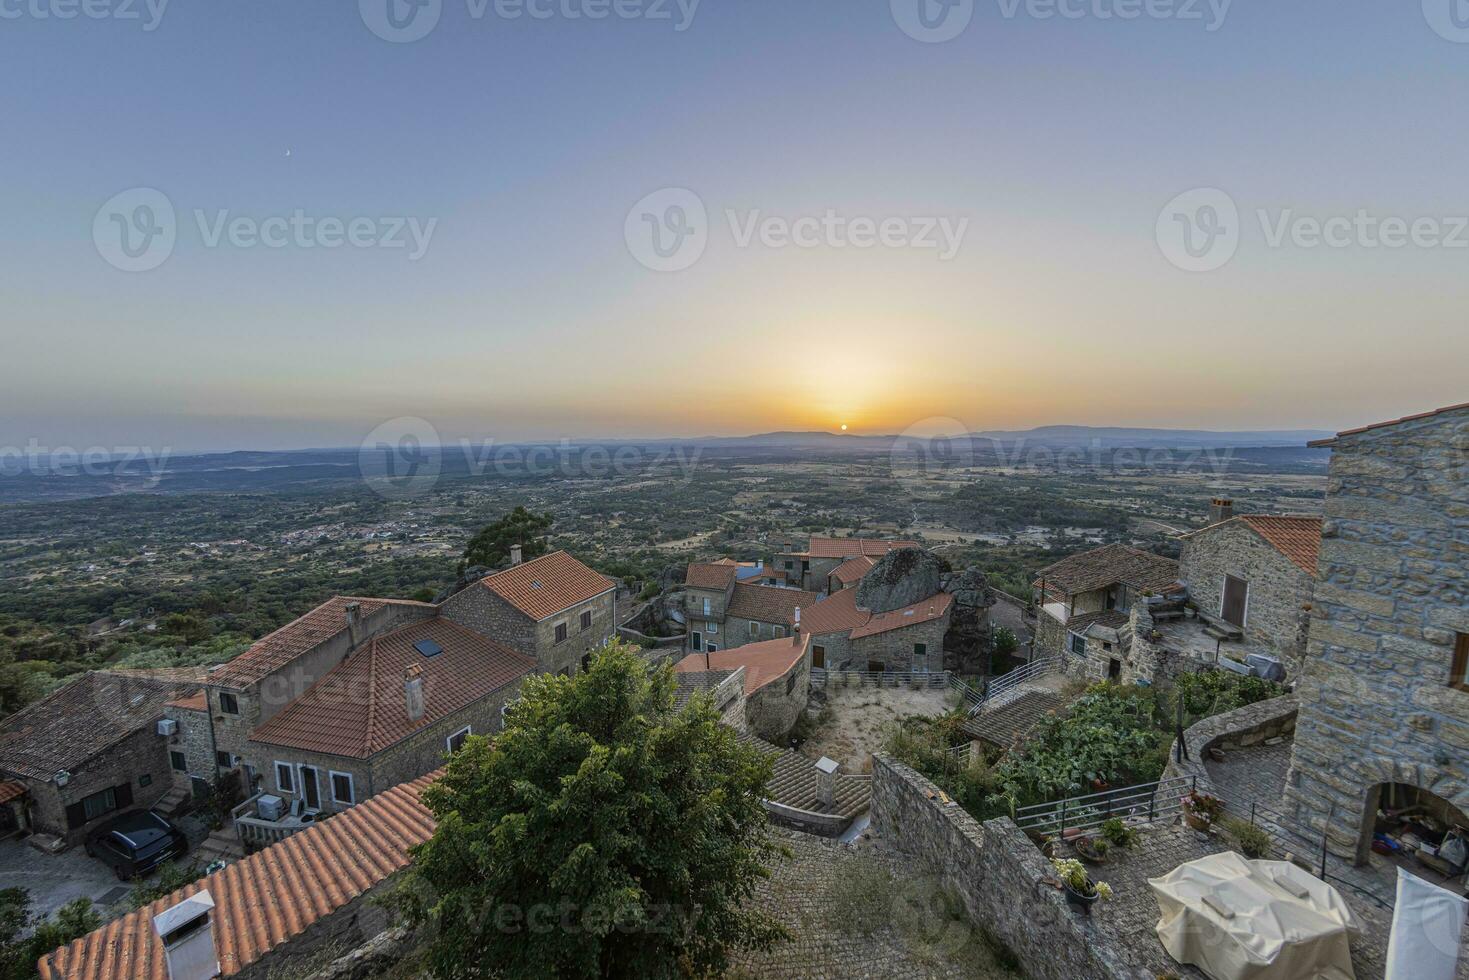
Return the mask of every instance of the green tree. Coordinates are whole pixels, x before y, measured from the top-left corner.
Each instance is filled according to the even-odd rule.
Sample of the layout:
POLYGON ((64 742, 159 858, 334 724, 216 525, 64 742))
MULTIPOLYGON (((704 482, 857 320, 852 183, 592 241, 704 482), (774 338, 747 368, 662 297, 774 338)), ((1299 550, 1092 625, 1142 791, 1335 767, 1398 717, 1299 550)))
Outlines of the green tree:
POLYGON ((716 974, 725 969, 731 948, 763 948, 785 935, 776 923, 748 902, 777 846, 771 842, 760 794, 771 772, 769 762, 721 722, 707 697, 697 697, 676 711, 671 668, 650 670, 633 647, 614 641, 574 678, 545 675, 526 680, 504 731, 492 739, 471 737, 423 797, 439 821, 434 837, 415 850, 411 874, 395 898, 412 923, 428 927, 427 959, 434 975, 448 977, 665 977, 716 974))
POLYGON ((464 553, 464 566, 480 565, 493 568, 507 564, 510 558, 510 550, 513 545, 521 545, 524 559, 528 560, 544 554, 548 551, 546 536, 554 522, 551 516, 535 514, 518 505, 511 513, 480 530, 470 541, 464 553))
POLYGON ((1009 627, 1001 626, 995 629, 993 633, 993 649, 995 654, 1007 657, 1014 653, 1019 645, 1017 636, 1009 627))
POLYGON ((20 935, 32 921, 29 893, 23 888, 7 888, 0 891, 0 980, 32 980, 37 976, 36 963, 41 956, 101 927, 101 919, 88 898, 80 898, 60 908, 54 920, 34 919, 34 931, 24 939, 20 935))

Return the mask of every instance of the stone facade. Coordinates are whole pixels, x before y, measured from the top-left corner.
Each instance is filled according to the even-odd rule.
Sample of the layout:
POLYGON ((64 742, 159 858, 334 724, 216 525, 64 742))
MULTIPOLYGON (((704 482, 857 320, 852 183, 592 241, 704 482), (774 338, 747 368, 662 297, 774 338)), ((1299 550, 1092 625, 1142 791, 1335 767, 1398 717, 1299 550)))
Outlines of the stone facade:
POLYGON ((70 847, 81 843, 92 830, 121 811, 151 807, 173 786, 166 739, 156 734, 156 728, 150 725, 137 731, 69 773, 66 786, 58 786, 54 779, 45 781, 24 777, 20 779, 29 789, 28 814, 32 831, 58 836, 70 847), (89 821, 74 822, 68 819, 67 809, 78 805, 88 797, 112 789, 115 808, 89 821))
POLYGON ((185 764, 183 771, 173 767, 173 782, 183 785, 190 783, 193 778, 209 780, 217 770, 215 741, 208 712, 170 705, 165 708, 165 718, 175 721, 178 730, 169 740, 170 761, 174 752, 182 754, 185 764))
POLYGON ((778 745, 784 745, 786 738, 809 701, 811 670, 809 643, 807 649, 786 672, 746 695, 744 709, 745 721, 750 731, 778 745))
POLYGON ((1286 812, 1299 827, 1326 832, 1329 848, 1339 856, 1364 860, 1380 786, 1389 782, 1414 785, 1469 811, 1469 692, 1450 684, 1456 648, 1469 629, 1469 406, 1341 435, 1334 441, 1306 670, 1298 689, 1301 706, 1286 794, 1286 812))
POLYGON ((1233 520, 1204 529, 1186 537, 1180 564, 1182 581, 1188 585, 1192 602, 1209 616, 1222 616, 1225 578, 1230 576, 1248 583, 1243 630, 1245 643, 1272 651, 1293 674, 1299 670, 1305 654, 1314 581, 1310 575, 1265 540, 1241 520, 1233 520))
POLYGON ((463 590, 444 602, 440 608, 441 615, 536 659, 544 672, 572 675, 578 672, 583 658, 607 643, 615 632, 613 590, 587 600, 537 622, 485 587, 477 584, 463 590), (591 612, 590 626, 583 630, 581 620, 583 612, 591 612), (558 625, 566 628, 566 639, 558 641, 556 636, 558 625))
POLYGON ((902 672, 925 669, 935 671, 943 670, 943 641, 949 626, 949 616, 945 616, 909 626, 849 640, 851 653, 855 666, 849 669, 867 670, 880 663, 882 670, 902 672), (920 659, 919 648, 923 651, 920 659))

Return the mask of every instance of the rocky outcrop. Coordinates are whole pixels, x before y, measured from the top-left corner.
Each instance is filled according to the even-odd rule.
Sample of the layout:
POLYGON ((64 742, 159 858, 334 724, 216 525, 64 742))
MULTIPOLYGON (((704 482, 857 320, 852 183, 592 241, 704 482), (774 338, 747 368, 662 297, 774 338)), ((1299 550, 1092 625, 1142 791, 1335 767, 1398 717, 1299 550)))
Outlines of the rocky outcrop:
POLYGON ((954 595, 949 629, 945 635, 944 648, 946 652, 959 658, 956 666, 962 669, 982 663, 981 655, 989 649, 991 630, 988 611, 995 601, 988 587, 985 574, 973 568, 946 574, 941 579, 941 589, 954 595))
POLYGON ((918 548, 905 548, 892 551, 883 556, 862 579, 857 588, 856 604, 875 613, 891 611, 915 604, 941 591, 946 566, 940 559, 918 548))

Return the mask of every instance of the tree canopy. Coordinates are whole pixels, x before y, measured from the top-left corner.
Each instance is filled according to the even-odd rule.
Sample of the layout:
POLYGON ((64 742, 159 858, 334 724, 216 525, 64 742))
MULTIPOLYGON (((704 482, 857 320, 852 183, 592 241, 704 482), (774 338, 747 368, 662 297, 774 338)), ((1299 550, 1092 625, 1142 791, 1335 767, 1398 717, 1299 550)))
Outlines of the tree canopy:
POLYGON ((518 505, 513 511, 477 532, 466 547, 464 558, 467 565, 480 565, 493 568, 507 564, 510 559, 510 550, 513 545, 521 544, 523 559, 528 560, 547 553, 548 547, 546 536, 553 523, 552 516, 535 514, 518 505))
POLYGON ((771 773, 768 761, 721 722, 707 695, 697 695, 682 711, 674 708, 675 682, 670 667, 650 670, 634 648, 614 640, 576 677, 542 675, 526 681, 500 735, 470 738, 423 797, 439 821, 434 837, 418 848, 398 899, 413 923, 427 927, 426 959, 435 975, 459 977, 670 977, 721 972, 733 947, 764 948, 784 934, 777 924, 747 901, 779 846, 771 842, 760 794, 771 773))

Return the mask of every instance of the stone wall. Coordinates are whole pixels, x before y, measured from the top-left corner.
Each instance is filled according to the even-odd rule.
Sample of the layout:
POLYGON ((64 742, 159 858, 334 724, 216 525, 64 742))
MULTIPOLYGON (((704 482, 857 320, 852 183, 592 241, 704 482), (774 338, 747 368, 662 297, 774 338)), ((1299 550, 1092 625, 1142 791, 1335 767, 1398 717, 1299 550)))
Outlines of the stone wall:
POLYGON ((69 847, 81 843, 91 831, 118 812, 152 807, 172 786, 167 740, 156 733, 156 726, 150 723, 70 772, 66 785, 59 788, 54 780, 22 779, 30 791, 29 813, 32 827, 37 832, 61 837, 69 847), (75 828, 68 827, 66 808, 108 788, 131 794, 131 802, 75 828))
POLYGON ((880 754, 874 758, 871 817, 874 830, 915 862, 919 873, 933 875, 959 895, 972 922, 991 931, 1018 956, 1026 974, 1034 980, 1128 980, 1156 975, 1097 927, 1094 920, 1071 911, 1061 891, 1047 883, 1053 872, 1049 862, 1008 817, 991 820, 981 825, 956 804, 946 801, 938 787, 908 767, 880 754))
POLYGON ((1326 832, 1330 850, 1343 857, 1363 859, 1378 786, 1388 781, 1424 788, 1462 810, 1469 809, 1469 693, 1449 685, 1456 640, 1469 632, 1469 569, 1464 542, 1469 541, 1469 407, 1338 437, 1329 469, 1322 542, 1305 674, 1298 687, 1301 709, 1286 793, 1286 813, 1300 826, 1326 832))
POLYGON ((614 592, 609 592, 576 605, 542 621, 535 621, 479 583, 459 592, 441 605, 441 614, 455 622, 537 660, 543 672, 573 674, 578 673, 583 656, 604 644, 614 635, 614 592), (589 629, 581 630, 580 617, 583 611, 592 611, 592 621, 589 629), (558 643, 555 638, 556 627, 562 624, 567 627, 567 639, 558 643))
POLYGON ((943 643, 951 618, 947 613, 941 617, 912 625, 850 640, 851 655, 856 664, 850 669, 867 670, 870 663, 881 663, 886 671, 906 672, 914 669, 915 644, 922 644, 926 647, 927 669, 937 671, 943 669, 943 643))
POLYGON ((315 922, 287 942, 281 943, 233 975, 234 980, 279 980, 283 977, 315 977, 340 957, 388 929, 391 921, 388 912, 372 898, 393 887, 398 878, 393 876, 315 922))
POLYGON ((173 781, 183 784, 189 782, 191 775, 212 782, 217 775, 214 738, 207 711, 187 709, 168 705, 165 709, 165 717, 177 723, 177 732, 169 741, 169 750, 183 753, 187 768, 185 772, 174 772, 173 781))
MULTIPOLYGON (((1294 695, 1286 695, 1206 718, 1184 731, 1183 740, 1189 754, 1188 760, 1179 761, 1177 739, 1170 750, 1169 762, 1161 778, 1166 781, 1179 777, 1192 777, 1199 792, 1218 796, 1205 765, 1206 754, 1210 748, 1232 749, 1256 746, 1270 738, 1291 736, 1296 729, 1299 701, 1294 695)), ((1184 793, 1176 787, 1165 787, 1156 792, 1154 802, 1156 808, 1167 802, 1161 795, 1180 796, 1184 793)), ((1224 800, 1238 808, 1252 802, 1258 802, 1273 808, 1279 802, 1274 800, 1224 800)))
POLYGON ((786 745, 786 738, 809 701, 811 668, 809 647, 786 672, 747 695, 745 699, 745 718, 749 729, 761 737, 778 745, 786 745))
POLYGON ((740 617, 730 616, 720 625, 720 635, 717 641, 720 649, 732 649, 745 645, 791 635, 791 628, 788 624, 754 620, 740 617), (756 634, 751 635, 752 623, 756 634))
POLYGON ((1243 521, 1235 520, 1204 529, 1186 537, 1180 564, 1180 577, 1189 587, 1191 600, 1204 612, 1214 617, 1221 615, 1225 578, 1227 574, 1248 583, 1244 633, 1245 642, 1271 649, 1293 675, 1299 671, 1304 653, 1313 583, 1312 577, 1265 541, 1243 521))
POLYGON ((823 651, 823 668, 834 670, 866 670, 866 662, 862 661, 859 665, 848 635, 850 631, 810 635, 814 662, 814 647, 821 646, 823 651))

